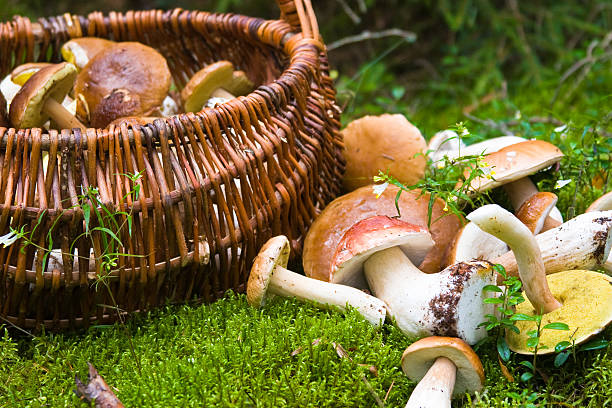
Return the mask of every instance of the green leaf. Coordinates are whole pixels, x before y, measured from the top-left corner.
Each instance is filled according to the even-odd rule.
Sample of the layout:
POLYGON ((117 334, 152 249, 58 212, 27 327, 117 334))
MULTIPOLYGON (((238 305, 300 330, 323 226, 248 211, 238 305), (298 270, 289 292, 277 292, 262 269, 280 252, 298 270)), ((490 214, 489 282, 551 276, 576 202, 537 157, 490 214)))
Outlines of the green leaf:
POLYGON ((519 364, 524 366, 530 369, 530 370, 534 370, 534 366, 533 365, 530 361, 526 360, 522 361, 519 364))
POLYGON ((543 329, 560 330, 568 331, 569 330, 569 326, 567 324, 560 322, 552 322, 554 323, 550 323, 544 326, 543 329))
POLYGON ((503 299, 497 298, 487 298, 483 300, 483 303, 488 304, 503 304, 503 299))
POLYGON ((566 362, 570 355, 571 354, 570 351, 564 351, 566 352, 559 353, 555 358, 554 362, 554 366, 558 368, 560 367, 566 362))
POLYGON ((494 266, 493 264, 493 268, 498 274, 502 275, 505 278, 507 278, 507 273, 503 265, 499 264, 495 264, 494 266))
POLYGON ((558 343, 557 343, 555 347, 555 351, 558 353, 563 351, 572 345, 571 344, 569 341, 562 341, 558 343))
POLYGON ((91 207, 89 203, 86 203, 82 205, 83 214, 85 226, 86 234, 89 234, 89 226, 91 211, 91 207))
POLYGON ((511 330, 517 334, 520 334, 520 329, 517 327, 513 325, 514 326, 508 326, 507 328, 511 330))
POLYGON ((517 313, 510 317, 511 320, 516 321, 534 321, 536 320, 534 316, 532 316, 525 314, 521 313, 517 313))
POLYGON ((578 349, 581 351, 588 351, 601 349, 606 347, 609 345, 609 341, 604 339, 599 339, 597 340, 593 340, 583 345, 578 349))
POLYGON ((510 350, 505 338, 500 336, 499 338, 498 336, 496 347, 497 345, 497 350, 501 359, 505 362, 509 361, 510 355, 510 350))
POLYGON ((539 337, 535 337, 533 338, 529 338, 526 342, 527 347, 531 348, 535 348, 539 343, 540 340, 539 337))
POLYGON ((501 288, 495 285, 487 285, 483 287, 483 291, 488 292, 503 292, 501 288))
POLYGON ((521 375, 520 379, 525 382, 529 381, 533 376, 534 375, 530 372, 526 372, 521 375))

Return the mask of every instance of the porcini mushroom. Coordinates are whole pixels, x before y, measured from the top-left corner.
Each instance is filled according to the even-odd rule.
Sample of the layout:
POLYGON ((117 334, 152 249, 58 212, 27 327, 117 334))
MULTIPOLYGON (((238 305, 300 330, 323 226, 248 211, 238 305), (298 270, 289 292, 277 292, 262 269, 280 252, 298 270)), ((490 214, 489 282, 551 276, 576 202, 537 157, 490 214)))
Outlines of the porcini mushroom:
POLYGON ((339 271, 360 269, 362 263, 366 279, 373 294, 385 302, 389 314, 397 326, 406 336, 413 337, 436 335, 447 335, 461 338, 473 345, 487 335, 483 327, 479 327, 485 316, 493 311, 492 305, 484 303, 483 289, 486 285, 495 284, 496 275, 489 262, 483 261, 462 262, 452 265, 437 273, 427 274, 421 271, 411 262, 410 257, 415 253, 427 252, 427 238, 431 239, 426 229, 395 219, 383 216, 375 216, 358 222, 345 233, 339 244, 333 263, 339 271))
POLYGON ((468 223, 457 232, 453 241, 449 247, 448 253, 445 264, 450 265, 458 262, 465 261, 491 259, 496 258, 508 252, 508 247, 504 242, 485 232, 472 223, 468 223))
MULTIPOLYGON (((322 280, 365 288, 367 286, 362 273, 354 275, 355 281, 340 281, 334 274, 332 259, 342 237, 349 228, 360 220, 377 215, 384 215, 393 217, 398 215, 395 200, 400 188, 390 185, 377 197, 372 190, 372 186, 362 187, 334 200, 320 213, 311 226, 306 236, 302 255, 304 271, 307 276, 322 280)), ((462 224, 462 220, 455 215, 444 211, 445 205, 443 200, 436 198, 431 208, 431 225, 428 227, 428 211, 431 197, 427 194, 421 195, 421 190, 403 191, 397 203, 402 215, 399 219, 428 229, 434 241, 434 247, 419 265, 419 269, 427 273, 434 273, 441 270, 447 248, 462 224)))
POLYGON ((185 86, 181 93, 181 97, 185 112, 197 112, 201 110, 211 98, 219 98, 223 100, 233 99, 237 95, 229 90, 241 90, 246 89, 243 77, 239 74, 234 77, 234 68, 231 62, 227 61, 218 61, 203 68, 194 75, 185 86))
MULTIPOLYGON (((528 176, 559 162, 563 156, 563 152, 550 143, 539 140, 530 140, 505 147, 484 157, 488 169, 494 172, 494 177, 477 177, 473 179, 470 185, 471 190, 483 192, 502 185, 509 198, 514 209, 518 210, 527 199, 539 192, 536 185, 530 180, 528 176)), ((555 207, 545 221, 544 231, 557 226, 563 222, 560 212, 555 207)), ((471 171, 467 168, 466 172, 471 171)))
POLYGON ((555 208, 558 198, 555 194, 548 192, 538 192, 526 200, 518 209, 515 213, 516 217, 528 227, 531 232, 535 235, 539 234, 543 229, 545 222, 553 208, 555 208))
POLYGON ((49 63, 28 63, 17 66, 11 73, 11 81, 19 86, 23 86, 29 79, 33 75, 41 69, 54 64, 49 63))
POLYGON ((407 403, 405 408, 451 408, 451 398, 478 391, 483 388, 485 377, 483 367, 479 358, 470 346, 459 338, 433 336, 424 338, 410 345, 403 353, 401 363, 404 374, 413 381, 418 382, 407 403))
MULTIPOLYGON (((499 206, 492 204, 482 207, 469 214, 468 218, 482 229, 507 243, 516 257, 519 272, 528 302, 517 305, 516 312, 530 315, 543 314, 542 321, 543 327, 552 322, 566 323, 570 331, 546 330, 541 331, 538 353, 552 353, 558 341, 568 341, 579 344, 602 330, 612 319, 612 277, 592 271, 576 270, 563 271, 547 277, 536 240, 527 227, 511 214, 499 206)), ((535 328, 535 321, 524 321, 517 324, 521 331, 519 335, 511 331, 507 332, 507 340, 511 349, 521 354, 534 354, 526 345, 527 333, 535 328)))
POLYGON ((277 236, 266 242, 253 262, 247 285, 247 300, 253 307, 260 307, 264 305, 267 298, 273 295, 288 297, 295 297, 300 300, 311 301, 323 306, 327 305, 336 307, 344 311, 348 305, 355 308, 367 321, 376 326, 380 326, 385 321, 386 309, 384 302, 357 289, 347 286, 325 282, 309 278, 286 269, 290 251, 289 240, 284 236, 277 236))
POLYGON ((76 66, 77 70, 82 70, 92 58, 96 56, 101 51, 114 44, 114 42, 109 40, 97 37, 81 37, 72 39, 63 44, 60 51, 64 60, 76 66))
POLYGON ((3 95, 0 92, 0 127, 4 127, 6 128, 10 127, 10 123, 7 112, 7 106, 6 101, 3 95))
POLYGON ((474 143, 470 145, 465 145, 456 132, 450 130, 446 130, 441 132, 436 133, 428 143, 429 156, 434 163, 439 162, 445 155, 450 159, 455 159, 459 157, 477 155, 487 154, 495 152, 505 147, 518 143, 526 141, 524 138, 512 135, 502 136, 485 140, 481 142, 474 143))
POLYGON ((12 124, 17 128, 40 127, 50 118, 56 122, 60 127, 68 129, 74 128, 87 129, 84 125, 69 112, 61 103, 72 87, 76 76, 76 68, 70 63, 61 63, 48 66, 41 69, 33 75, 29 79, 15 96, 10 106, 9 117, 12 124))
MULTIPOLYGON (((608 192, 600 197, 596 200, 587 208, 585 212, 602 211, 612 210, 612 192, 608 192)), ((611 272, 612 270, 612 256, 608 256, 603 266, 606 271, 611 272)))
POLYGON ((112 44, 97 53, 87 64, 77 76, 74 88, 75 96, 77 100, 77 115, 87 121, 91 120, 91 115, 103 99, 117 89, 124 89, 132 95, 137 95, 140 101, 141 112, 135 114, 145 116, 160 106, 167 95, 171 81, 171 75, 165 58, 154 49, 143 44, 135 42, 122 42, 112 44))
POLYGON ((131 116, 138 116, 142 113, 142 108, 139 96, 132 94, 129 90, 123 89, 114 89, 110 94, 104 97, 96 107, 91 114, 91 118, 90 123, 92 127, 99 128, 104 128, 116 119, 131 116))
POLYGON ((425 153, 426 143, 418 128, 413 125, 401 114, 385 114, 378 116, 365 116, 351 122, 341 131, 344 141, 344 155, 346 159, 346 167, 343 182, 344 189, 349 192, 372 183, 373 177, 379 174, 379 170, 390 174, 404 184, 411 185, 417 182, 424 174, 426 163, 425 153))

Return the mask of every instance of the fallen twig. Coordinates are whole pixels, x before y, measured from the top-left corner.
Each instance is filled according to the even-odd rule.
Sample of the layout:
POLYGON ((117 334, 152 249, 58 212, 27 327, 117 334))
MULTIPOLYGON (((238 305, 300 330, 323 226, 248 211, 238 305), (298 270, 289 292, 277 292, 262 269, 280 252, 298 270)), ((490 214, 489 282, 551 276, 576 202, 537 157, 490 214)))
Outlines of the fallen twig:
POLYGON ((95 408, 124 408, 124 406, 97 371, 93 365, 88 362, 89 371, 88 374, 88 384, 83 384, 79 378, 75 376, 76 388, 75 392, 77 396, 84 399, 89 402, 95 402, 95 408))
POLYGON ((374 39, 378 39, 388 37, 398 37, 402 38, 408 42, 414 42, 416 39, 416 33, 396 28, 392 28, 386 30, 371 32, 373 31, 365 30, 359 34, 342 38, 327 45, 327 51, 331 51, 346 45, 364 41, 374 39))

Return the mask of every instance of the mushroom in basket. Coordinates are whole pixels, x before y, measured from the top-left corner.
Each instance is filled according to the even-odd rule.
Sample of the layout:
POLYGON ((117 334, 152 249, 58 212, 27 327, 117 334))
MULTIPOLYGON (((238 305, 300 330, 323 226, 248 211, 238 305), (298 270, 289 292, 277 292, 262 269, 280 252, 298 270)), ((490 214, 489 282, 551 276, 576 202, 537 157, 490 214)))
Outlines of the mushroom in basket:
POLYGON ((260 307, 264 305, 267 298, 273 295, 288 297, 293 296, 300 300, 311 301, 323 306, 327 305, 336 307, 344 311, 348 304, 357 310, 367 321, 376 326, 382 325, 385 318, 386 310, 384 302, 359 290, 352 287, 315 280, 286 269, 290 251, 289 240, 284 236, 277 236, 266 242, 255 259, 249 277, 247 287, 247 300, 253 307, 260 307))
POLYGON ((410 345, 403 353, 401 363, 403 372, 412 380, 418 382, 407 403, 405 408, 451 408, 451 398, 462 395, 467 392, 472 393, 483 388, 485 377, 483 367, 479 358, 470 346, 460 339, 449 337, 441 337, 434 336, 424 338, 410 345))
MULTIPOLYGON (((566 323, 569 327, 569 331, 551 330, 542 330, 538 354, 555 352, 555 345, 562 341, 568 341, 579 344, 602 330, 612 319, 612 277, 598 272, 581 270, 568 270, 547 276, 537 243, 529 229, 510 213, 497 205, 492 204, 481 207, 469 214, 468 218, 482 229, 507 243, 514 253, 518 266, 518 271, 523 284, 527 301, 517 306, 516 311, 527 315, 542 314, 542 326, 552 323, 566 323)), ((516 323, 520 331, 520 335, 508 330, 507 340, 511 349, 520 354, 533 354, 533 350, 526 347, 527 333, 536 328, 534 321, 521 321, 516 323)), ((598 212, 600 218, 612 218, 612 212, 598 212)), ((572 263, 568 263, 568 268, 572 267, 572 263)))

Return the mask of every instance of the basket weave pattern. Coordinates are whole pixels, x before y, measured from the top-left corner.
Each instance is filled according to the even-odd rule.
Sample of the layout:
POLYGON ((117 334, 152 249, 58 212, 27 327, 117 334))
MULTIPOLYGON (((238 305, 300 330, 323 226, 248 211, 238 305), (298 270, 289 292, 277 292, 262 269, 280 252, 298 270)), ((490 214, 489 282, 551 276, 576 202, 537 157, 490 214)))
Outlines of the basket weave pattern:
POLYGON ((230 60, 260 86, 252 93, 198 113, 181 114, 143 127, 126 124, 108 129, 45 131, 38 129, 0 129, 0 236, 25 226, 26 231, 36 230, 31 239, 44 249, 52 239, 54 249, 61 254, 63 268, 50 268, 43 262, 46 251, 20 241, 0 250, 0 318, 23 328, 65 329, 112 322, 117 312, 106 305, 116 305, 126 312, 143 311, 160 304, 200 298, 211 302, 228 289, 243 290, 250 264, 260 247, 271 236, 281 234, 289 236, 294 250, 299 254, 303 236, 317 213, 339 193, 343 163, 339 131, 339 114, 325 54, 319 40, 298 32, 300 24, 293 1, 279 1, 283 20, 266 20, 236 15, 181 10, 92 13, 86 17, 69 15, 40 19, 36 24, 21 16, 0 25, 0 74, 3 78, 18 64, 33 61, 60 61, 60 46, 72 37, 97 36, 119 41, 138 41, 157 49, 167 60, 178 90, 203 66, 219 60, 230 60), (132 234, 122 228, 123 252, 134 256, 120 256, 108 279, 110 291, 94 283, 100 270, 101 240, 94 232, 92 239, 76 238, 84 232, 84 209, 75 205, 82 188, 97 187, 100 201, 113 210, 133 213, 132 234), (128 193, 135 185, 123 174, 141 172, 139 197, 134 201, 128 193))

